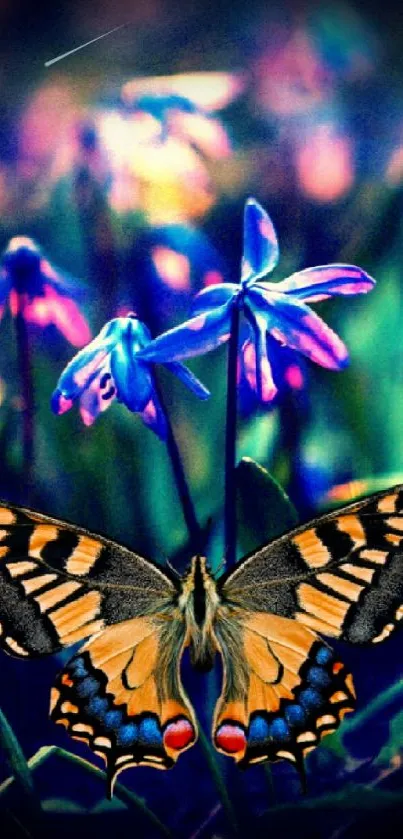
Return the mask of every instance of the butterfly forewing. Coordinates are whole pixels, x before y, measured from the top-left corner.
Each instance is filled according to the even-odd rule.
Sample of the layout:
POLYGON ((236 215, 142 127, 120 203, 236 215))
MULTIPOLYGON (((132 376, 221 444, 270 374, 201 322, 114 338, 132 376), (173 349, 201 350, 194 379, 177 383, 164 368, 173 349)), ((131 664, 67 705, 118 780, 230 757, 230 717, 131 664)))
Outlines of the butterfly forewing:
POLYGON ((263 611, 294 619, 315 631, 356 643, 379 642, 392 632, 403 616, 403 491, 401 487, 369 498, 327 515, 274 541, 240 563, 235 570, 220 581, 220 591, 226 600, 252 611, 263 611))
POLYGON ((1 506, 0 514, 0 644, 6 652, 18 656, 38 656, 48 654, 98 632, 107 626, 155 611, 172 603, 176 593, 176 588, 169 575, 157 566, 117 544, 63 522, 21 509, 1 506))

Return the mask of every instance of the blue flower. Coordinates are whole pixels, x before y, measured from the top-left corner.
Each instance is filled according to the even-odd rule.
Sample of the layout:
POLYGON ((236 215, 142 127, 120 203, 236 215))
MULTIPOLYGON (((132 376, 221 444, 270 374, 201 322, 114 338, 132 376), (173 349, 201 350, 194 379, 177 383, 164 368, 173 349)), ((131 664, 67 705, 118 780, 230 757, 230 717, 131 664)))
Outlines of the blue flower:
POLYGON ((229 283, 218 284, 202 290, 195 299, 191 319, 159 336, 140 352, 140 357, 146 360, 163 362, 188 358, 210 351, 228 340, 230 336, 233 307, 237 306, 243 313, 248 327, 248 336, 241 346, 242 365, 249 382, 261 401, 270 402, 277 392, 268 353, 267 338, 271 336, 285 346, 302 353, 321 366, 335 370, 344 368, 348 362, 348 352, 342 341, 306 303, 314 302, 338 295, 345 296, 368 292, 376 282, 365 272, 354 265, 333 264, 309 268, 294 274, 278 283, 267 282, 265 278, 277 265, 279 254, 277 236, 269 216, 253 198, 246 202, 244 218, 244 244, 241 280, 239 284, 229 283))
MULTIPOLYGON (((115 399, 123 403, 132 412, 140 413, 143 421, 147 425, 162 439, 167 439, 167 421, 159 399, 153 374, 149 363, 139 358, 139 351, 148 345, 151 340, 149 330, 136 316, 131 314, 125 317, 119 317, 108 322, 95 339, 79 352, 75 356, 62 373, 51 399, 52 410, 57 414, 62 414, 71 408, 75 401, 80 400, 80 414, 85 425, 90 426, 101 412, 107 409, 115 399)), ((201 399, 207 399, 210 393, 185 366, 176 362, 165 362, 165 366, 175 374, 201 399)))

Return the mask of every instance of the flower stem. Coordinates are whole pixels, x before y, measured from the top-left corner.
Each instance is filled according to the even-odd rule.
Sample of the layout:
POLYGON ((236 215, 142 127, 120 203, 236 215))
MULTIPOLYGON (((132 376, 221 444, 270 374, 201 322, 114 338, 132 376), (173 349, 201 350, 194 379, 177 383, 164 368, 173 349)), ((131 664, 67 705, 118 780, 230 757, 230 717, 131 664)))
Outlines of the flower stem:
POLYGON ((23 461, 25 496, 25 503, 29 503, 30 496, 32 489, 32 478, 34 447, 34 409, 33 386, 31 358, 30 348, 27 328, 24 313, 24 309, 22 306, 15 317, 15 325, 17 346, 17 350, 21 384, 21 391, 23 406, 23 461))
POLYGON ((159 385, 154 376, 156 390, 161 407, 164 413, 167 425, 167 438, 166 443, 174 475, 176 485, 182 508, 184 518, 189 534, 189 540, 194 551, 200 550, 201 544, 201 529, 197 519, 179 450, 173 431, 168 412, 163 399, 159 385))
POLYGON ((235 479, 236 457, 237 404, 237 372, 239 325, 239 308, 236 302, 232 309, 231 325, 228 356, 227 389, 226 433, 225 456, 225 502, 224 517, 225 539, 225 556, 228 569, 236 563, 236 545, 237 541, 236 520, 236 484, 235 479))

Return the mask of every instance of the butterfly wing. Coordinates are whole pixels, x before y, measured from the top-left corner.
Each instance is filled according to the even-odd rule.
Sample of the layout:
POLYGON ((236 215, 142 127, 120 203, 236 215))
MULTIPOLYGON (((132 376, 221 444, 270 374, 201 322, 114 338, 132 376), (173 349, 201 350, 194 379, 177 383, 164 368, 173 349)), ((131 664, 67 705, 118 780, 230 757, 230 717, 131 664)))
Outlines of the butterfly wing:
POLYGON ((216 632, 218 646, 223 659, 224 681, 223 690, 215 710, 213 725, 213 741, 218 750, 233 757, 243 768, 253 763, 284 758, 297 764, 301 769, 303 756, 318 744, 322 736, 336 729, 345 713, 355 708, 355 696, 351 676, 329 647, 311 630, 291 620, 261 612, 251 613, 236 609, 231 612, 231 619, 219 622, 216 632))
POLYGON ((130 765, 144 764, 165 768, 172 766, 181 752, 196 740, 196 725, 193 712, 180 681, 179 666, 186 633, 183 617, 176 607, 177 588, 174 579, 157 566, 117 544, 63 522, 20 508, 0 505, 0 647, 10 654, 23 658, 46 655, 90 636, 89 640, 65 667, 52 691, 51 716, 54 721, 62 723, 73 737, 84 740, 106 760, 110 793, 117 774, 130 765))
POLYGON ((173 579, 159 567, 115 543, 63 522, 23 509, 2 505, 0 509, 0 647, 10 654, 21 657, 31 657, 45 655, 90 636, 113 624, 170 607, 176 595, 176 587, 173 579))
POLYGON ((129 766, 146 765, 166 769, 174 765, 180 753, 196 741, 196 723, 193 711, 186 697, 180 680, 179 667, 185 636, 184 622, 149 616, 131 619, 110 627, 84 645, 68 664, 58 678, 51 697, 51 717, 55 722, 63 724, 72 736, 87 743, 107 763, 108 791, 111 796, 117 774, 129 766))
POLYGON ((222 610, 216 633, 224 664, 224 688, 215 712, 213 731, 215 746, 245 765, 257 761, 284 757, 300 763, 303 754, 317 743, 323 734, 335 730, 346 711, 354 710, 354 690, 351 677, 328 645, 318 637, 317 632, 356 643, 380 642, 392 632, 403 616, 403 487, 398 487, 359 502, 325 516, 276 540, 245 559, 232 571, 219 580, 218 587, 222 600, 222 610))
POLYGON ((239 605, 254 612, 260 611, 294 619, 313 630, 354 643, 376 643, 389 636, 403 616, 403 487, 397 487, 329 514, 276 540, 242 561, 232 572, 223 576, 219 582, 220 592, 225 601, 239 605))

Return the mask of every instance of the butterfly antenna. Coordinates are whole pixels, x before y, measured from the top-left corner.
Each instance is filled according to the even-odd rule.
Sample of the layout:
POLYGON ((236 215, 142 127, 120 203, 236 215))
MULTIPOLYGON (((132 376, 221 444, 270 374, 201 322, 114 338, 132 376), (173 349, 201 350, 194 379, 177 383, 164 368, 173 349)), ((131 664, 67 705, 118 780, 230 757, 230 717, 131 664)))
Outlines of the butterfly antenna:
POLYGON ((179 579, 181 578, 181 576, 179 572, 177 570, 171 563, 167 558, 166 560, 166 565, 175 576, 179 579))
POLYGON ((216 577, 216 576, 220 574, 221 571, 225 569, 226 564, 226 560, 225 557, 224 557, 219 564, 216 569, 215 568, 213 575, 215 579, 216 577))

